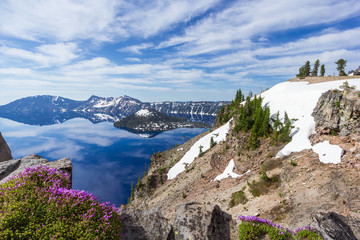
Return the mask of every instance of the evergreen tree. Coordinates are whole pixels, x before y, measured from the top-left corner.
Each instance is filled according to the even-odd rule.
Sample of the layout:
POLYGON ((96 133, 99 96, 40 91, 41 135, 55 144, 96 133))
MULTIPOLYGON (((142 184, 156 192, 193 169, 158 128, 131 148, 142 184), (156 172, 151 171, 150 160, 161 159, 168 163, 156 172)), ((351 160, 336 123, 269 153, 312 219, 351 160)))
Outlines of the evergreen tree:
POLYGON ((284 124, 280 131, 281 132, 280 139, 283 142, 287 142, 291 140, 290 136, 291 128, 291 121, 288 116, 286 112, 285 113, 284 120, 284 124))
POLYGON ((314 64, 314 67, 312 71, 312 76, 317 76, 318 74, 318 69, 320 65, 320 63, 319 59, 317 59, 314 64))
POLYGON ((303 66, 299 68, 299 72, 296 76, 296 77, 301 78, 305 78, 306 76, 305 70, 304 66, 303 66))
POLYGON ((320 75, 323 76, 325 75, 325 66, 323 63, 321 66, 320 75))
POLYGON ((262 121, 261 125, 260 132, 259 131, 260 136, 267 136, 269 132, 269 128, 270 114, 270 109, 269 107, 265 107, 262 121))
POLYGON ((216 144, 216 143, 213 138, 214 137, 211 137, 210 142, 210 148, 213 148, 216 144))
POLYGON ((306 61, 304 65, 303 66, 299 68, 299 74, 296 75, 296 77, 300 78, 304 78, 310 75, 310 61, 306 61))
POLYGON ((347 60, 341 59, 340 59, 336 62, 335 62, 337 65, 337 69, 339 72, 339 76, 347 76, 347 75, 344 70, 345 70, 346 64, 347 64, 347 60))
POLYGON ((279 129, 281 129, 281 122, 279 118, 279 112, 277 112, 276 118, 273 125, 274 133, 274 140, 275 144, 277 144, 279 139, 279 129))
POLYGON ((310 65, 310 61, 306 61, 304 67, 304 73, 306 77, 310 75, 310 69, 311 69, 310 65))

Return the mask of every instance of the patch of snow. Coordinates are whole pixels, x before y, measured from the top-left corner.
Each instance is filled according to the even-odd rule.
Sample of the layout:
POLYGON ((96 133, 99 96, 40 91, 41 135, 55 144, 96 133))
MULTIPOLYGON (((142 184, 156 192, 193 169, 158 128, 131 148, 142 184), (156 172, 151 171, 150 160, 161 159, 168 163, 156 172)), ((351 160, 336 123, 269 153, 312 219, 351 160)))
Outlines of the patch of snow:
POLYGON ((106 114, 97 113, 93 115, 96 116, 99 120, 103 120, 105 121, 110 120, 114 120, 114 118, 106 114))
POLYGON ((232 121, 232 119, 227 122, 227 123, 215 130, 206 135, 200 139, 196 142, 194 144, 185 154, 180 161, 175 164, 169 171, 167 175, 168 175, 168 180, 173 179, 179 174, 184 171, 185 171, 185 166, 191 164, 199 154, 200 148, 201 145, 202 147, 202 151, 204 152, 210 148, 210 140, 212 136, 214 141, 214 142, 219 143, 220 141, 224 141, 226 140, 226 136, 230 128, 230 124, 232 121))
POLYGON ((149 138, 153 135, 145 133, 140 133, 142 134, 138 134, 138 136, 145 138, 149 138))
POLYGON ((341 156, 343 155, 344 151, 342 148, 337 145, 333 145, 328 142, 330 141, 325 141, 315 145, 312 147, 313 151, 319 155, 319 158, 321 162, 326 163, 330 163, 337 164, 341 162, 341 156))
POLYGON ((152 114, 148 109, 142 109, 135 113, 136 116, 141 117, 148 117, 153 116, 153 112, 152 114))
MULTIPOLYGON (((213 180, 211 181, 219 181, 226 178, 230 177, 235 178, 242 177, 244 174, 240 174, 240 175, 233 172, 233 170, 235 166, 234 160, 232 159, 231 159, 228 165, 225 169, 223 173, 219 175, 213 180)), ((248 170, 245 174, 246 174, 250 172, 250 170, 248 170)))
POLYGON ((179 148, 179 149, 176 150, 178 151, 183 151, 183 148, 179 148))
POLYGON ((117 100, 113 99, 109 101, 105 100, 100 100, 92 107, 97 108, 101 108, 110 107, 116 105, 116 101, 117 100))
MULTIPOLYGON (((340 80, 338 81, 332 81, 313 84, 309 84, 306 82, 285 82, 278 84, 261 94, 263 98, 263 105, 269 105, 271 111, 271 115, 275 115, 279 111, 282 118, 285 111, 286 111, 290 119, 298 119, 293 124, 294 128, 291 133, 292 137, 292 141, 285 146, 281 151, 277 153, 276 157, 281 157, 286 156, 293 152, 299 152, 305 149, 312 149, 311 143, 308 137, 315 132, 315 123, 314 119, 311 115, 321 94, 329 90, 339 88, 345 80, 340 80)), ((360 89, 360 79, 347 79, 349 85, 353 85, 358 89, 360 89)), ((329 146, 329 151, 326 155, 331 155, 332 150, 329 146)), ((338 156, 338 161, 340 161, 340 157, 338 156)))

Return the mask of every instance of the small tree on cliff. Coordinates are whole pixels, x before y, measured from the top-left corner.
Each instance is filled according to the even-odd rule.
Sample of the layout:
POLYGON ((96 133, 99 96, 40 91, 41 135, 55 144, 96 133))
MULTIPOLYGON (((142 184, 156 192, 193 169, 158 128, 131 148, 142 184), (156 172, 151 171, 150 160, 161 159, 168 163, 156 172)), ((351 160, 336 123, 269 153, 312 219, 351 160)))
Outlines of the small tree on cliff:
POLYGON ((337 69, 339 72, 339 76, 347 76, 347 75, 344 70, 345 70, 346 64, 347 64, 347 60, 341 59, 340 59, 336 62, 335 62, 337 65, 337 69))

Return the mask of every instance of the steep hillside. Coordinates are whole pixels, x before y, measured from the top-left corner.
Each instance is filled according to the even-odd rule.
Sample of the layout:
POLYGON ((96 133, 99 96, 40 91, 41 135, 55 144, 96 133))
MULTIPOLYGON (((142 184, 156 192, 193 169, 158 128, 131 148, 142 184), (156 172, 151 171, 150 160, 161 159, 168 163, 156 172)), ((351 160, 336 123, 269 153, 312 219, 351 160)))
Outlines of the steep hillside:
MULTIPOLYGON (((178 147, 152 156, 148 173, 138 184, 132 196, 130 207, 145 209, 159 208, 167 219, 175 219, 177 205, 193 201, 205 204, 217 204, 223 210, 231 214, 234 220, 239 215, 259 216, 292 228, 312 224, 313 229, 320 228, 313 222, 320 213, 334 212, 357 220, 348 222, 355 236, 360 237, 360 228, 356 226, 360 218, 360 202, 358 198, 360 194, 360 136, 357 128, 340 135, 338 130, 324 132, 319 121, 315 122, 313 114, 318 115, 314 109, 323 93, 329 90, 341 93, 344 99, 334 104, 327 104, 328 108, 325 112, 333 112, 332 116, 342 114, 339 120, 348 117, 355 127, 360 119, 347 114, 343 104, 349 99, 347 86, 342 80, 312 84, 304 82, 285 82, 277 85, 261 94, 263 110, 269 106, 271 126, 266 134, 259 135, 260 130, 253 130, 257 118, 244 120, 250 104, 235 99, 231 105, 221 112, 221 120, 217 119, 219 127, 201 135, 178 147), (284 120, 291 119, 291 142, 277 140, 283 131, 275 126, 277 117, 283 118, 287 112, 288 118, 284 117, 282 126, 286 125, 284 120), (252 124, 248 130, 242 128, 244 121, 252 124), (255 137, 256 147, 251 145, 255 137), (224 138, 218 137, 225 134, 224 138)), ((348 79, 348 86, 360 89, 360 79, 348 79)), ((360 93, 354 90, 353 96, 356 104, 360 102, 360 93)), ((236 239, 236 228, 233 224, 232 239, 236 239)), ((322 96, 321 101, 331 101, 322 96)))

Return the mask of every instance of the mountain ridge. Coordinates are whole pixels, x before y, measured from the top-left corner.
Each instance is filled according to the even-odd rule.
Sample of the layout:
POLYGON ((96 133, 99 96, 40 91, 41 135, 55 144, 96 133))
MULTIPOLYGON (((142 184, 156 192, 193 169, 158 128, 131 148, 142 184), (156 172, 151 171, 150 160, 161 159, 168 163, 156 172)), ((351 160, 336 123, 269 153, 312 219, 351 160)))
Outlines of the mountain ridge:
POLYGON ((126 95, 118 97, 101 97, 93 95, 86 100, 81 101, 64 98, 59 96, 43 95, 37 95, 23 98, 16 100, 5 105, 0 106, 0 116, 28 124, 45 125, 60 123, 73 118, 80 117, 87 119, 94 123, 102 122, 106 121, 111 122, 117 121, 136 112, 141 109, 148 108, 152 108, 165 114, 180 117, 185 117, 192 121, 198 121, 212 123, 216 115, 220 108, 228 103, 227 101, 220 101, 216 102, 208 101, 173 102, 169 101, 161 102, 144 102, 126 95))

